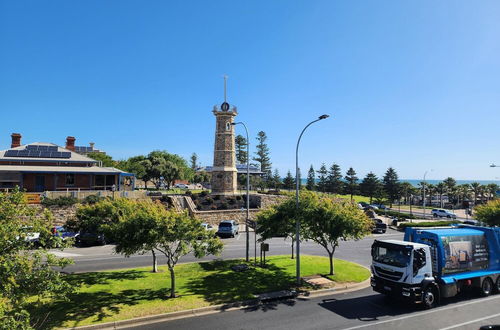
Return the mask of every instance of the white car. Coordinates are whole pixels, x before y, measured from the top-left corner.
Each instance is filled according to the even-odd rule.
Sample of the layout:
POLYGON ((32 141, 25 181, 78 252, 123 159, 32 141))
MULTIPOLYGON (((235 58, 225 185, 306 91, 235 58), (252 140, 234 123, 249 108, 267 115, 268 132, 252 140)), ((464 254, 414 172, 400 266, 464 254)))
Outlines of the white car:
POLYGON ((433 217, 437 218, 437 217, 441 218, 444 217, 449 218, 456 219, 456 215, 449 211, 441 209, 433 209, 431 212, 433 216, 433 217))
POLYGON ((178 183, 180 184, 176 184, 175 187, 176 188, 184 189, 188 189, 190 187, 186 184, 178 183))

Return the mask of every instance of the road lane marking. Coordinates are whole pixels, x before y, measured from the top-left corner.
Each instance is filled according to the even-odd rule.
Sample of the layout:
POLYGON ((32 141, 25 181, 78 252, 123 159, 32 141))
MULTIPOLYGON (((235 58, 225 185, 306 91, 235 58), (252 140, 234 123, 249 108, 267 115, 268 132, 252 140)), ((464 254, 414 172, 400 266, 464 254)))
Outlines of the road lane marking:
POLYGON ((459 324, 458 324, 444 328, 439 329, 441 330, 447 330, 467 325, 485 320, 490 319, 495 317, 500 316, 500 313, 497 314, 493 315, 491 315, 486 317, 480 318, 470 321, 459 324))
POLYGON ((457 305, 455 305, 439 308, 432 310, 405 316, 391 319, 357 326, 342 329, 345 330, 350 330, 357 329, 374 326, 376 325, 388 323, 415 317, 434 313, 443 311, 445 310, 457 308, 473 304, 479 303, 483 303, 486 301, 492 300, 500 298, 499 295, 488 298, 478 299, 474 301, 469 302, 457 305))
POLYGON ((236 240, 239 240, 241 236, 239 233, 236 238, 236 240))

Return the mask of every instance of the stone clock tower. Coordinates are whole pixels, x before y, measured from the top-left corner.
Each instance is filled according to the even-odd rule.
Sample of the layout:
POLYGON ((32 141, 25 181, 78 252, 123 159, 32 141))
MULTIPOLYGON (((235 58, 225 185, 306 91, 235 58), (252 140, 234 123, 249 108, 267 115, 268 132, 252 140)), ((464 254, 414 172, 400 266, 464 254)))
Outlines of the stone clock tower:
POLYGON ((234 195, 237 191, 237 175, 235 149, 235 145, 234 126, 232 124, 237 113, 236 107, 231 107, 226 101, 226 76, 224 82, 224 102, 219 106, 214 106, 213 112, 216 118, 215 144, 214 149, 214 161, 212 170, 211 185, 212 195, 234 195))

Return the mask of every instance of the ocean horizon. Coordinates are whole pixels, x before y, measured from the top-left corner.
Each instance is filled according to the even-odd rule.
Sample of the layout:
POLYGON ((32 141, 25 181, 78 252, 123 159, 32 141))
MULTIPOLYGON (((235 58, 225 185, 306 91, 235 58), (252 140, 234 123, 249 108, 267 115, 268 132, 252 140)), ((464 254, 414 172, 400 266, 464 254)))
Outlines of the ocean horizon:
MULTIPOLYGON (((474 182, 480 183, 481 185, 485 185, 493 183, 499 185, 500 187, 500 180, 456 180, 458 186, 459 185, 466 184, 470 184, 474 182)), ((421 179, 400 179, 399 182, 407 182, 411 184, 416 187, 418 187, 418 184, 424 180, 421 179)), ((428 179, 425 181, 429 184, 431 184, 435 185, 439 183, 445 181, 443 180, 434 180, 428 179)), ((304 185, 307 183, 307 179, 301 179, 302 184, 304 185)), ((358 180, 358 184, 359 183, 363 180, 358 180)), ((318 182, 318 179, 316 179, 316 182, 318 182)))

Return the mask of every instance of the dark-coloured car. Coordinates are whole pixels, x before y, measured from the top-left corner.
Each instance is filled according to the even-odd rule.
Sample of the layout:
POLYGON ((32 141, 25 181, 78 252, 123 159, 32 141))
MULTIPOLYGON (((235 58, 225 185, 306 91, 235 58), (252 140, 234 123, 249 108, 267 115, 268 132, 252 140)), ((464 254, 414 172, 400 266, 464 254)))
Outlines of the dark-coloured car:
POLYGON ((103 233, 81 231, 77 237, 76 240, 76 244, 79 246, 106 245, 106 239, 103 233))
POLYGON ((382 233, 380 234, 386 233, 387 229, 387 224, 386 224, 380 219, 374 218, 376 219, 372 219, 374 222, 374 227, 373 225, 372 233, 382 233))
POLYGON ((234 237, 239 234, 238 233, 239 231, 239 227, 238 223, 234 220, 224 220, 219 223, 219 226, 217 231, 217 235, 220 237, 234 237))

